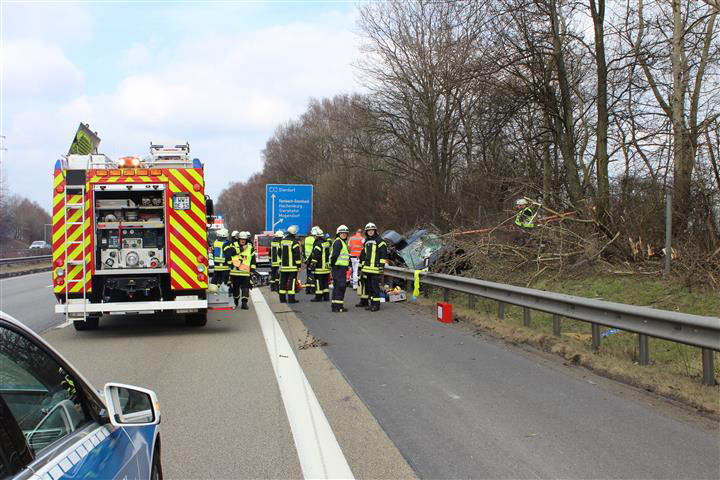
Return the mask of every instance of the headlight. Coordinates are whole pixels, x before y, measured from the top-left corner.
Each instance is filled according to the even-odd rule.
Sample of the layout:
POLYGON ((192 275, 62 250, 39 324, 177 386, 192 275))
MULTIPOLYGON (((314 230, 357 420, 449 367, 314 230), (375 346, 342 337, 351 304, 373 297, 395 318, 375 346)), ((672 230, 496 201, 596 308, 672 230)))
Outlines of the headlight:
POLYGON ((202 273, 203 272, 205 271, 205 266, 203 265, 198 265, 197 268, 198 272, 202 273))
POLYGON ((139 262, 139 256, 135 251, 128 253, 125 260, 126 265, 132 267, 137 266, 139 262))

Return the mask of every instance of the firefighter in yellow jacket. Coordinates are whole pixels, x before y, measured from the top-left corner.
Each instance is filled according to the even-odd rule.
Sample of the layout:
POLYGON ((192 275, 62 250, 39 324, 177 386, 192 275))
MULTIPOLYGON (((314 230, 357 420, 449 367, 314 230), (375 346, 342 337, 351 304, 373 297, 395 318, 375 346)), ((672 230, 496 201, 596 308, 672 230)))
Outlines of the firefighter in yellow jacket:
POLYGON ((336 231, 337 235, 332 245, 330 260, 332 270, 333 284, 332 305, 331 312, 346 312, 344 305, 344 297, 347 285, 347 273, 350 262, 350 253, 347 240, 349 232, 348 226, 340 225, 336 231))
POLYGON ((250 237, 250 233, 246 231, 239 232, 237 240, 227 245, 224 250, 226 262, 231 266, 230 275, 232 283, 232 289, 235 306, 241 305, 241 309, 248 310, 249 291, 251 287, 251 276, 256 270, 256 257, 254 249, 252 245, 249 241, 250 237))
POLYGON ((224 228, 217 230, 216 239, 213 243, 213 253, 214 267, 212 283, 218 286, 227 283, 230 266, 225 262, 224 249, 225 246, 228 242, 228 231, 224 228))

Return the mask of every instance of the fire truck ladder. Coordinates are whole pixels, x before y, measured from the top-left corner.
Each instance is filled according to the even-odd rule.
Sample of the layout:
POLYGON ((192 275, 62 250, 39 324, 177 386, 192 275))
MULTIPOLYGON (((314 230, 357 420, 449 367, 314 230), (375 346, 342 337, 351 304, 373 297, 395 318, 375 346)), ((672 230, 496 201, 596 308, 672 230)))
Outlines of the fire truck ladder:
POLYGON ((82 320, 85 321, 87 316, 87 296, 86 279, 87 273, 86 250, 86 211, 85 184, 71 185, 68 183, 65 190, 65 206, 64 210, 65 228, 64 232, 66 253, 65 256, 65 274, 66 278, 65 299, 65 303, 66 307, 65 311, 66 321, 70 321, 69 304, 69 296, 72 285, 79 283, 82 285, 83 303, 83 313, 82 320), (80 226, 81 232, 81 239, 69 241, 68 237, 68 233, 72 225, 80 226), (81 260, 70 260, 69 257, 73 247, 78 245, 81 245, 81 260), (80 278, 70 279, 70 269, 78 265, 82 265, 82 275, 80 278), (79 221, 69 222, 68 220, 74 211, 81 211, 81 217, 79 221), (80 194, 80 203, 71 203, 72 196, 80 194))

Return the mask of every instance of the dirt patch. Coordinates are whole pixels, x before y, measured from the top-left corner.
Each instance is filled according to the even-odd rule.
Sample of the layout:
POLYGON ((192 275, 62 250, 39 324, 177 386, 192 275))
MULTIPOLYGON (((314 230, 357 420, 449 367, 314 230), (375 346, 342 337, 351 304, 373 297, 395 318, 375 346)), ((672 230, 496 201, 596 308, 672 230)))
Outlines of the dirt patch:
POLYGON ((300 342, 298 348, 301 350, 312 348, 321 347, 328 345, 326 341, 319 339, 315 337, 308 332, 304 341, 300 342))

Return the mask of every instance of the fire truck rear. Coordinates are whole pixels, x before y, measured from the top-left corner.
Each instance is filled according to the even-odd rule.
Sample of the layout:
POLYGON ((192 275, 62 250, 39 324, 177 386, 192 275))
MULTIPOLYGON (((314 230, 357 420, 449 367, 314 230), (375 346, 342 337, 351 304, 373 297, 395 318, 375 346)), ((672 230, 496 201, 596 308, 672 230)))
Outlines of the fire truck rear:
POLYGON ((197 326, 205 326, 207 318, 208 257, 206 224, 212 212, 212 202, 204 194, 204 169, 199 160, 190 158, 189 144, 170 146, 150 144, 150 156, 143 159, 136 157, 124 157, 115 162, 104 155, 69 155, 56 162, 54 173, 52 246, 54 292, 59 303, 54 310, 72 320, 77 330, 95 329, 102 314, 151 314, 161 312, 185 314, 186 324, 197 326))

